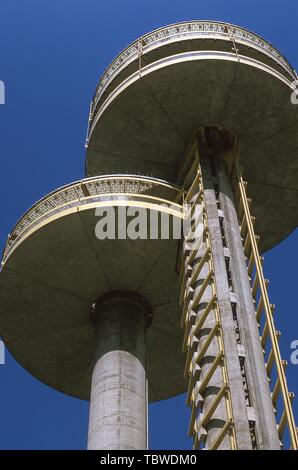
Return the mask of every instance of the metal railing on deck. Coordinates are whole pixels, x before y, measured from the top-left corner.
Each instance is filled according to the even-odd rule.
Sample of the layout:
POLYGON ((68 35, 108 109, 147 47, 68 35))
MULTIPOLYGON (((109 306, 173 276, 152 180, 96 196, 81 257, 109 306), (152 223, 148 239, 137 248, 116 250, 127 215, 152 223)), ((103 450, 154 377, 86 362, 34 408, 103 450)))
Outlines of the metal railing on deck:
POLYGON ((17 223, 9 235, 7 241, 3 254, 2 265, 4 264, 16 244, 24 238, 28 232, 37 227, 59 213, 72 208, 79 208, 90 203, 95 203, 98 201, 105 201, 111 205, 111 203, 117 206, 117 200, 126 200, 128 204, 133 201, 142 203, 143 207, 152 208, 157 205, 170 205, 173 209, 174 215, 181 216, 183 212, 182 205, 182 190, 177 186, 155 178, 130 175, 109 175, 107 176, 100 176, 84 179, 67 185, 54 191, 37 202, 25 213, 17 223))
POLYGON ((91 106, 89 120, 91 122, 94 116, 94 112, 101 97, 109 85, 118 73, 129 64, 135 61, 140 62, 140 56, 156 48, 172 42, 190 39, 220 39, 240 43, 256 49, 275 61, 295 80, 297 75, 294 69, 283 55, 267 41, 260 36, 245 29, 223 22, 197 20, 197 21, 182 22, 157 29, 151 32, 146 34, 131 44, 120 53, 107 68, 101 77, 92 101, 91 106))

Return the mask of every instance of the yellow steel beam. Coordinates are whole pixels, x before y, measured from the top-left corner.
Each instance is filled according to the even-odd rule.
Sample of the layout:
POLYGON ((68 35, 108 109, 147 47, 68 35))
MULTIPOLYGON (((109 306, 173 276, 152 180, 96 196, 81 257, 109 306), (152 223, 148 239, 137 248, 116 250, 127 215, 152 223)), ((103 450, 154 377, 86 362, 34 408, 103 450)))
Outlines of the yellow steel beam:
POLYGON ((217 368, 220 364, 223 358, 223 350, 222 352, 221 350, 212 363, 207 373, 204 377, 204 378, 201 382, 199 388, 198 393, 203 394, 209 383, 217 368))
POLYGON ((214 274, 213 270, 210 270, 208 274, 204 280, 199 290, 194 296, 192 306, 192 308, 194 311, 200 302, 203 296, 203 295, 207 288, 213 280, 214 278, 214 274))
MULTIPOLYGON (((195 193, 195 192, 198 188, 197 188, 201 181, 201 174, 199 170, 198 170, 193 182, 186 196, 185 197, 185 202, 188 204, 195 193)), ((200 185, 199 187, 199 191, 200 191, 200 185)))
MULTIPOLYGON (((277 428, 278 430, 279 437, 281 440, 286 426, 287 422, 286 410, 284 409, 279 423, 277 428)), ((294 395, 293 393, 289 392, 288 394, 290 402, 292 402, 294 395)), ((296 435, 297 433, 297 428, 296 430, 296 435)), ((293 450, 293 447, 292 448, 293 450)))
POLYGON ((206 307, 205 308, 205 309, 199 318, 199 320, 195 323, 193 333, 195 335, 200 331, 207 318, 208 315, 213 308, 217 298, 215 294, 213 294, 206 307))
MULTIPOLYGON (((270 351, 266 365, 266 371, 269 378, 270 378, 271 375, 271 371, 274 364, 274 353, 272 349, 270 351)), ((277 339, 278 340, 280 338, 281 334, 281 332, 277 330, 275 332, 277 339)))
POLYGON ((259 281, 261 297, 263 297, 264 307, 270 337, 272 345, 273 354, 275 359, 277 372, 280 383, 281 392, 283 399, 285 416, 289 429, 292 446, 293 450, 298 450, 298 438, 296 430, 295 422, 288 390, 284 367, 281 357, 273 319, 265 279, 263 273, 262 266, 257 243, 257 239, 255 235, 250 212, 249 201, 246 195, 245 185, 241 174, 238 159, 236 156, 235 161, 235 167, 238 179, 241 200, 243 208, 247 221, 248 231, 251 242, 251 248, 254 254, 256 269, 259 281))
POLYGON ((220 325, 217 321, 216 323, 210 331, 207 337, 199 351, 198 354, 195 359, 195 362, 199 365, 207 351, 211 343, 211 342, 217 333, 219 329, 220 325))
POLYGON ((229 419, 224 425, 222 429, 220 431, 211 445, 210 444, 209 450, 217 450, 224 438, 230 430, 233 424, 231 419, 229 419))
POLYGON ((224 384, 218 393, 215 397, 208 409, 204 414, 199 424, 199 426, 206 427, 212 417, 218 406, 221 400, 224 396, 227 390, 227 384, 224 384))
POLYGON ((191 275, 190 280, 190 286, 194 286, 193 285, 197 279, 204 265, 208 260, 209 256, 210 256, 211 252, 209 247, 208 246, 205 252, 201 258, 199 262, 194 268, 191 275))

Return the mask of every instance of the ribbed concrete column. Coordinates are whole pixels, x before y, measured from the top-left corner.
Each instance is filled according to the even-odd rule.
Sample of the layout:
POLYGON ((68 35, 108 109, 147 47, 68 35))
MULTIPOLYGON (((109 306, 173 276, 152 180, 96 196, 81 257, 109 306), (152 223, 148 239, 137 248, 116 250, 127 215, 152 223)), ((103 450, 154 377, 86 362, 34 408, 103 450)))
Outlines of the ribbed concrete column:
POLYGON ((239 350, 237 342, 236 328, 231 299, 232 290, 229 284, 226 262, 225 248, 223 241, 223 235, 221 230, 216 190, 214 186, 216 175, 212 166, 212 151, 201 142, 200 153, 201 165, 203 178, 205 202, 208 220, 208 227, 210 236, 212 253, 219 306, 220 310, 222 330, 227 368, 233 412, 233 417, 236 435, 237 447, 240 450, 248 450, 252 449, 252 444, 249 427, 249 422, 239 358, 239 350))
MULTIPOLYGON (((208 303, 212 297, 212 291, 211 286, 207 287, 196 310, 192 309, 193 299, 196 294, 201 288, 203 283, 210 271, 208 261, 206 261, 200 273, 189 294, 191 299, 189 306, 190 315, 189 322, 194 325, 196 321, 203 313, 208 303)), ((205 434, 206 438, 204 448, 208 450, 228 418, 225 402, 223 398, 214 413, 206 429, 201 429, 200 433, 205 434)), ((209 382, 204 393, 204 399, 202 402, 202 414, 206 412, 223 385, 223 379, 221 369, 218 367, 209 382)), ((200 364, 200 381, 203 381, 210 368, 210 366, 215 359, 219 352, 219 346, 218 337, 215 336, 211 343, 205 356, 200 364)), ((192 348, 195 346, 200 350, 212 328, 215 326, 216 318, 214 310, 212 310, 205 321, 203 327, 197 336, 192 336, 192 348)), ((194 270, 204 254, 206 250, 206 243, 202 240, 202 244, 194 259, 192 270, 194 270)), ((220 446, 220 450, 230 450, 230 440, 228 434, 222 442, 220 446)), ((201 216, 201 206, 197 205, 194 212, 193 219, 197 221, 201 216)), ((187 242, 183 246, 186 254, 186 261, 190 251, 187 242)), ((194 194, 190 204, 197 200, 198 194, 194 194)), ((186 270, 192 269, 187 263, 186 270)), ((186 286, 189 289, 189 280, 186 286)), ((190 241, 194 244, 194 238, 190 241)))
POLYGON ((209 134, 207 142, 200 141, 200 155, 205 194, 205 199, 212 250, 225 348, 226 360, 229 378, 236 434, 237 444, 239 449, 255 448, 260 449, 280 449, 273 408, 260 340, 258 327, 255 315, 255 310, 239 226, 230 179, 227 174, 224 159, 224 149, 216 135, 209 134))
POLYGON ((95 364, 92 379, 89 422, 88 445, 88 450, 132 450, 147 449, 147 410, 145 356, 145 334, 149 309, 147 304, 139 297, 133 294, 118 292, 109 294, 98 301, 94 314, 96 347, 95 352, 95 364))
POLYGON ((260 335, 255 314, 255 310, 242 242, 230 179, 227 174, 225 168, 224 161, 221 159, 216 162, 220 205, 224 216, 223 220, 227 245, 230 253, 230 266, 234 289, 237 301, 236 310, 242 344, 245 356, 244 361, 246 373, 250 405, 256 420, 256 431, 258 449, 273 450, 280 449, 280 443, 277 431, 276 424, 268 380, 265 368, 264 356, 260 340, 260 335))

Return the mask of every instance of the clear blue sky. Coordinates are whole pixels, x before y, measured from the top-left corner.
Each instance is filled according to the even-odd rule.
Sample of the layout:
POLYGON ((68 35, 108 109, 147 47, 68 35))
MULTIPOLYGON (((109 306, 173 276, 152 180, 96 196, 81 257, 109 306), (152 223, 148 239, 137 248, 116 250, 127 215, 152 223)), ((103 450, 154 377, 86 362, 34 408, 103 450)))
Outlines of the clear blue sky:
MULTIPOLYGON (((38 199, 56 187, 84 176, 84 146, 89 104, 100 74, 117 53, 137 37, 150 30, 169 23, 190 19, 214 19, 233 22, 261 34, 279 48, 298 70, 297 31, 298 5, 295 1, 252 0, 248 2, 227 0, 207 0, 203 3, 196 0, 153 0, 149 1, 123 0, 0 0, 0 79, 6 83, 6 105, 0 107, 0 142, 1 174, 0 197, 2 208, 0 231, 0 245, 4 245, 7 234, 21 214, 38 199)), ((68 397, 47 387, 32 377, 7 354, 6 365, 0 365, 0 449, 82 449, 86 447, 88 403, 68 397)), ((290 342, 298 338, 297 306, 298 302, 297 263, 297 248, 298 236, 297 231, 266 255, 266 275, 270 280, 271 301, 277 305, 276 322, 283 335, 281 341, 283 357, 290 361, 290 342)), ((150 406, 150 448, 155 449, 190 449, 191 443, 187 437, 188 417, 183 396, 150 406)), ((298 365, 288 365, 289 388, 298 395, 298 365)), ((294 406, 298 417, 298 396, 294 406)))

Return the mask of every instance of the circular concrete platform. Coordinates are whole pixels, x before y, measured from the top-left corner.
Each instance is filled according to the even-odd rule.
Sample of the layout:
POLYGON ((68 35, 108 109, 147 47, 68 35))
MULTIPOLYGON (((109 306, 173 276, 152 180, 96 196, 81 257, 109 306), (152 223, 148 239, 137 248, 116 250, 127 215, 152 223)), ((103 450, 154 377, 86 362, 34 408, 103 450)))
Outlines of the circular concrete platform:
POLYGON ((241 164, 245 178, 249 183, 249 195, 253 200, 253 211, 256 218, 256 231, 261 237, 261 250, 267 250, 284 238, 297 226, 298 218, 297 192, 298 188, 298 105, 294 105, 290 98, 294 88, 292 83, 297 77, 295 71, 281 54, 263 39, 243 29, 222 23, 193 21, 163 28, 148 34, 131 45, 119 55, 103 75, 94 99, 90 120, 86 161, 86 171, 89 176, 112 171, 132 171, 155 176, 176 182, 178 166, 195 132, 201 127, 216 125, 227 129, 237 136, 241 164))
MULTIPOLYGON (((182 333, 180 326, 180 309, 178 303, 178 278, 175 268, 179 240, 116 240, 98 240, 95 234, 95 226, 99 218, 95 213, 95 207, 117 206, 123 204, 150 208, 154 210, 167 210, 160 206, 161 202, 171 204, 181 194, 178 188, 159 181, 126 176, 120 177, 92 178, 66 186, 43 199, 24 215, 10 235, 5 251, 0 276, 0 333, 11 353, 22 366, 41 381, 62 392, 83 399, 89 399, 94 351, 94 326, 90 317, 92 304, 105 293, 114 290, 124 290, 140 293, 150 304, 153 311, 153 318, 147 330, 147 369, 150 401, 160 400, 183 392, 186 386, 183 378, 184 358, 181 353, 182 333)), ((170 217, 182 217, 182 208, 176 201, 170 217)))

